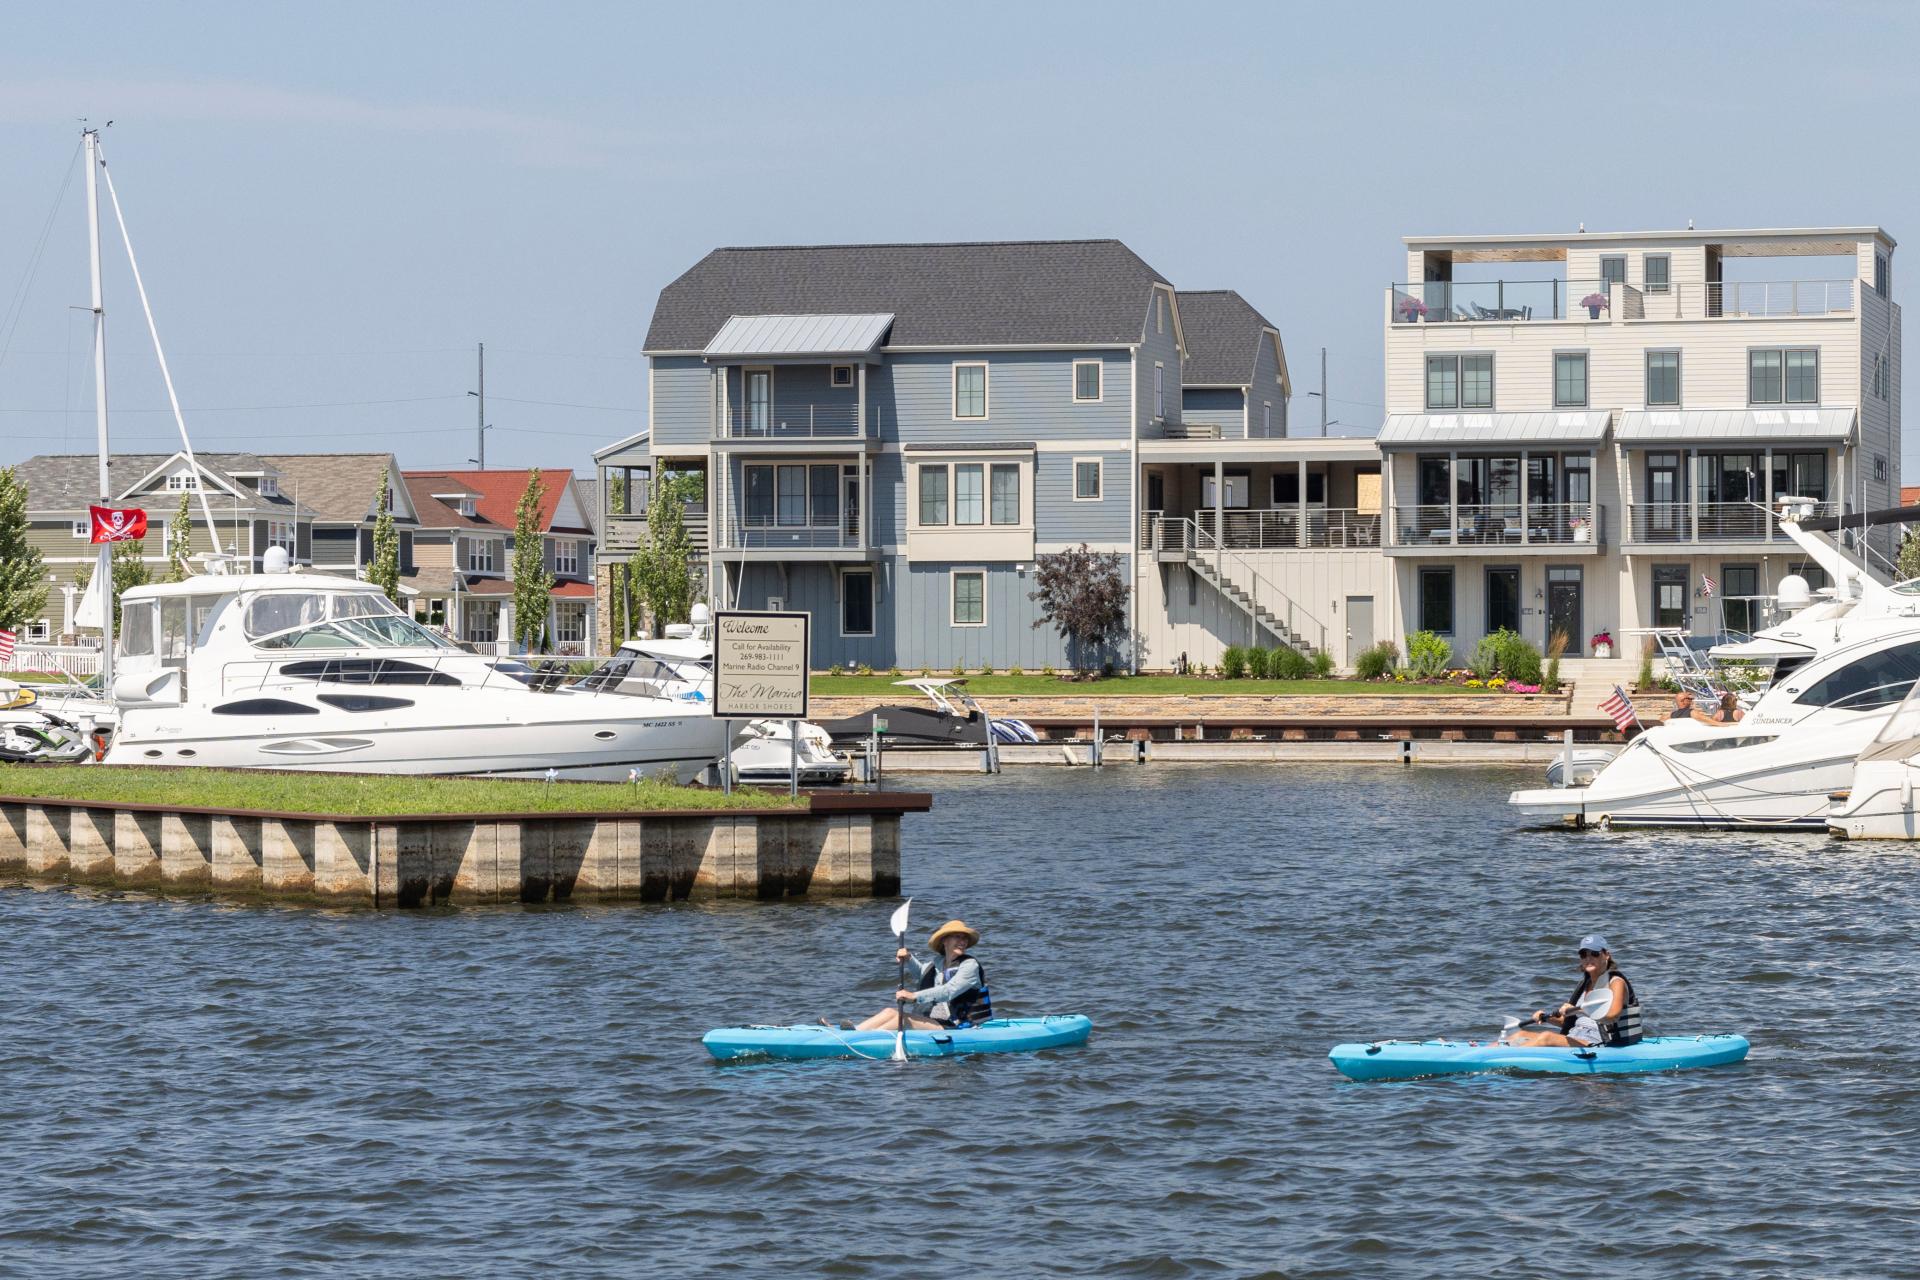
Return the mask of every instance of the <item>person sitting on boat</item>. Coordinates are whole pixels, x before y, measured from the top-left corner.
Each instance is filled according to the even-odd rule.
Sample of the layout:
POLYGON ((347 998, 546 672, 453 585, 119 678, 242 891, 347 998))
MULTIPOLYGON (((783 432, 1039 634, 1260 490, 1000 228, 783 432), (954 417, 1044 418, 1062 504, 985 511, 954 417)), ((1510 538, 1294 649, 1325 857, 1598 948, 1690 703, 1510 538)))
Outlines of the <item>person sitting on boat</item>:
MULTIPOLYGON (((967 951, 979 942, 980 934, 958 919, 945 923, 929 937, 928 945, 938 958, 925 962, 913 961, 919 971, 915 988, 896 990, 895 1000, 908 1006, 906 1022, 908 1029, 933 1030, 966 1028, 984 1023, 993 1016, 989 991, 982 966, 967 951)), ((896 1030, 901 1023, 898 1005, 880 1011, 858 1026, 858 1030, 896 1030)), ((900 948, 896 958, 904 963, 913 959, 908 948, 900 948)))
POLYGON ((1561 1031, 1516 1032, 1508 1042, 1513 1045, 1590 1047, 1632 1045, 1641 1039, 1640 1006, 1629 979, 1617 968, 1605 937, 1594 933, 1581 940, 1577 953, 1583 976, 1570 1000, 1552 1011, 1536 1010, 1533 1022, 1559 1024, 1561 1031), (1597 1000, 1582 1008, 1581 998, 1602 990, 1612 997, 1604 1011, 1593 1013, 1597 1000))
POLYGON ((1713 718, 1715 723, 1728 724, 1737 723, 1743 718, 1744 712, 1740 707, 1736 695, 1730 691, 1721 693, 1717 710, 1713 718))
POLYGON ((1705 722, 1712 722, 1712 718, 1695 707, 1695 695, 1691 690, 1683 689, 1676 696, 1673 710, 1668 719, 1668 723, 1687 720, 1699 720, 1705 722))

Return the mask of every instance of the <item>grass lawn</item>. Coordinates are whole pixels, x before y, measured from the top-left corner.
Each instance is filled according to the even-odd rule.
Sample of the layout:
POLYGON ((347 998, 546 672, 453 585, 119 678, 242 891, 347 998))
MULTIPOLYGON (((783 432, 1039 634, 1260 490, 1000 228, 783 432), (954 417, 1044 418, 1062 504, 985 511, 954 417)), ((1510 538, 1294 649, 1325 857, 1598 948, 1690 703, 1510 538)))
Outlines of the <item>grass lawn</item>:
POLYGON ((568 783, 474 778, 270 773, 240 770, 84 765, 0 765, 0 796, 187 805, 233 810, 260 810, 366 817, 437 814, 697 810, 808 807, 805 797, 795 800, 783 793, 736 788, 731 797, 715 790, 671 786, 663 782, 617 783, 568 783))
MULTIPOLYGON (((1455 685, 1378 682, 1340 679, 1258 680, 1147 675, 1073 681, 1038 674, 967 676, 967 690, 979 696, 1012 695, 1078 697, 1100 696, 1355 695, 1390 696, 1456 695, 1513 696, 1496 691, 1492 694, 1455 685)), ((813 675, 810 686, 813 696, 882 696, 910 703, 921 697, 913 690, 893 687, 895 679, 908 678, 879 674, 873 676, 839 675, 813 675)))

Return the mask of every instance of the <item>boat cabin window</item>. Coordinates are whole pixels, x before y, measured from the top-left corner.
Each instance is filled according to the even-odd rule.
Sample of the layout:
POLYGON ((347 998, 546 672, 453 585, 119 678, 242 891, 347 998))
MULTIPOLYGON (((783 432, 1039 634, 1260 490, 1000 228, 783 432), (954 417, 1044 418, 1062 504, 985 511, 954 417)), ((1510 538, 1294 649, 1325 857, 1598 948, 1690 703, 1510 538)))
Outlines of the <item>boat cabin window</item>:
POLYGON ((1775 735, 1710 737, 1669 744, 1669 749, 1678 752, 1691 753, 1733 750, 1775 742, 1775 735))
POLYGON ((318 701, 348 712, 369 712, 404 709, 414 705, 413 700, 367 694, 318 694, 318 701))
POLYGON ((318 708, 284 699, 270 698, 251 698, 223 704, 212 708, 215 715, 246 716, 315 715, 318 708))
POLYGON ((165 597, 160 602, 159 656, 163 663, 180 664, 185 662, 190 641, 188 626, 188 600, 184 597, 165 597))
POLYGON ((323 621, 327 615, 327 597, 316 593, 278 593, 254 596, 249 602, 244 616, 243 629, 247 638, 253 640, 293 628, 323 621))
POLYGON ((370 648, 412 648, 453 649, 457 646, 402 614, 381 594, 366 592, 315 593, 283 592, 253 596, 247 603, 243 631, 260 649, 370 648))
POLYGON ((122 657, 150 656, 155 653, 155 606, 151 601, 123 605, 118 645, 122 657))
POLYGON ((1802 705, 1861 710, 1889 706, 1898 703, 1920 678, 1920 641, 1895 646, 1864 656, 1816 680, 1794 700, 1802 705))

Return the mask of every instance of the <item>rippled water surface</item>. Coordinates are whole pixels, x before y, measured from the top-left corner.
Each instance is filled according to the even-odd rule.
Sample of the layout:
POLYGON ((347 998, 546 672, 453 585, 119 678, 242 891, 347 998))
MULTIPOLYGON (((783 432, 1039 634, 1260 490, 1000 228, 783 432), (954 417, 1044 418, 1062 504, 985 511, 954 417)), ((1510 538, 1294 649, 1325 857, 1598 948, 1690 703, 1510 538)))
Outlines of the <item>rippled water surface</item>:
POLYGON ((325 912, 15 886, 0 891, 0 1273, 25 1275, 930 1274, 1245 1275, 1603 1272, 1669 1276, 1914 1274, 1920 1084, 1909 1049, 1920 1012, 1915 848, 1774 835, 1688 836, 1522 830, 1500 802, 1536 770, 1148 766, 934 779, 934 813, 906 820, 904 874, 919 934, 955 914, 981 928, 997 1004, 1014 1013, 1087 1012, 1097 1029, 1084 1050, 933 1062, 714 1066, 697 1043, 711 1025, 870 1013, 892 988, 890 902, 453 911, 432 913, 325 912), (1479 1077, 1367 1086, 1342 1081, 1324 1058, 1338 1040, 1497 1030, 1501 1016, 1563 997, 1575 982, 1574 941, 1604 930, 1661 1032, 1741 1030, 1756 1047, 1744 1066, 1637 1078, 1479 1077))

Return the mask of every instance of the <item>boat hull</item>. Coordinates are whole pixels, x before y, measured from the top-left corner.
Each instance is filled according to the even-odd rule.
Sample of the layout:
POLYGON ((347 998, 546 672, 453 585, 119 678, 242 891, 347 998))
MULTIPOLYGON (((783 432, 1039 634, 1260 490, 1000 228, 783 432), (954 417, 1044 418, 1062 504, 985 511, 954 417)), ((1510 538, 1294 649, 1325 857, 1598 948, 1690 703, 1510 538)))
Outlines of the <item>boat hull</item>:
MULTIPOLYGON (((715 1029, 703 1037, 702 1044, 716 1060, 760 1059, 793 1060, 836 1058, 889 1059, 894 1053, 896 1033, 892 1031, 850 1031, 813 1023, 788 1026, 753 1026, 715 1029)), ((1083 1015, 1057 1015, 1040 1018, 996 1019, 977 1027, 944 1031, 907 1030, 901 1038, 906 1055, 917 1058, 941 1058, 965 1054, 1026 1052, 1083 1045, 1091 1034, 1092 1022, 1083 1015)))
POLYGON ((1391 1080, 1500 1071, 1576 1075, 1643 1073, 1723 1065, 1744 1061, 1750 1049, 1749 1042, 1738 1034, 1679 1037, 1650 1037, 1630 1046, 1583 1049, 1575 1047, 1522 1046, 1442 1040, 1421 1042, 1389 1041, 1337 1045, 1328 1058, 1340 1073, 1355 1081, 1391 1080))
POLYGON ((1920 769, 1904 758, 1863 759, 1856 766, 1848 789, 1832 801, 1826 824, 1829 833, 1852 840, 1920 840, 1920 811, 1916 810, 1915 792, 1920 783, 1920 769))

